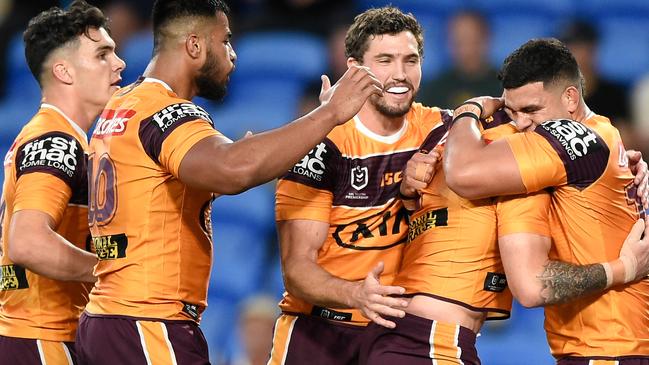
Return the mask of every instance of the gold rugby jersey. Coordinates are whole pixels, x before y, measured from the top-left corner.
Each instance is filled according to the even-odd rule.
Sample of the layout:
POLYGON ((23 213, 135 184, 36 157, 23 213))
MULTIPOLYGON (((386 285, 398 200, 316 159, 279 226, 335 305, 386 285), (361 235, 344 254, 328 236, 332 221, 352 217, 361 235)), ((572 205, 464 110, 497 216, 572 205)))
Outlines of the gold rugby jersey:
POLYGON ((8 255, 9 227, 13 214, 21 210, 37 210, 48 214, 55 223, 55 231, 77 247, 88 250, 87 199, 86 151, 88 146, 85 132, 57 108, 48 104, 43 104, 38 112, 18 135, 4 159, 5 176, 2 205, 2 244, 0 294, 0 335, 54 341, 74 341, 79 317, 88 300, 88 294, 93 284, 49 279, 11 262, 8 255))

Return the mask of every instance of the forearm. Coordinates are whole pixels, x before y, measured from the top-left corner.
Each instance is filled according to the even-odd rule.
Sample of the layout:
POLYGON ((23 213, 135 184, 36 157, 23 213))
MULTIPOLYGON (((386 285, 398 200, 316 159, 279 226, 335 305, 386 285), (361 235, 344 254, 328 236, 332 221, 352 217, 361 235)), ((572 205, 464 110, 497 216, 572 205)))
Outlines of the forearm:
POLYGON ((240 173, 244 176, 249 178, 244 184, 244 189, 259 185, 278 177, 285 173, 319 143, 324 140, 328 133, 338 124, 333 115, 324 107, 320 107, 310 113, 280 128, 248 137, 236 142, 229 146, 228 159, 234 166, 241 166, 240 173))
POLYGON ((353 299, 355 290, 359 287, 361 282, 352 282, 333 276, 313 261, 303 260, 296 260, 285 269, 285 282, 287 291, 292 294, 312 304, 324 307, 333 308, 354 308, 353 299))
POLYGON ((603 264, 599 263, 587 265, 578 265, 557 261, 550 260, 544 266, 542 271, 536 278, 540 283, 540 303, 537 305, 545 305, 563 303, 585 295, 599 293, 607 288, 607 274, 603 264))
POLYGON ((55 232, 52 231, 44 234, 31 234, 16 240, 10 243, 10 259, 14 262, 26 268, 35 273, 52 279, 64 281, 72 281, 95 282, 96 279, 93 274, 94 265, 98 262, 96 256, 73 245, 55 232), (11 245, 17 245, 21 247, 12 250, 11 245))

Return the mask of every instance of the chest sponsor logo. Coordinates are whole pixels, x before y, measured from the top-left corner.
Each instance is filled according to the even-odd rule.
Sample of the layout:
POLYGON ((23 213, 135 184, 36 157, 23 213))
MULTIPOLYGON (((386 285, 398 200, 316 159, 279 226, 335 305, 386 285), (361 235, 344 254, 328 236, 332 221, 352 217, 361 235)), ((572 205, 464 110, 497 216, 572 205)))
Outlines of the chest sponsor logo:
POLYGON ((291 173, 298 174, 319 182, 322 181, 326 168, 324 162, 324 158, 328 151, 326 146, 324 143, 320 143, 313 149, 297 164, 290 170, 291 173))
POLYGON ((492 292, 496 292, 500 293, 500 292, 504 291, 507 286, 507 280, 505 274, 501 273, 496 273, 488 272, 485 278, 483 290, 492 292))
POLYGON ((0 266, 0 291, 5 291, 21 289, 25 289, 29 287, 27 280, 26 273, 25 269, 20 266, 11 264, 13 265, 4 265, 0 266))
POLYGON ((181 103, 168 106, 153 115, 151 119, 160 129, 163 133, 171 126, 177 122, 183 120, 198 119, 202 119, 211 123, 212 123, 212 119, 206 111, 197 105, 190 103, 181 103))
POLYGON ((47 168, 59 170, 69 177, 73 177, 77 167, 77 155, 81 153, 80 148, 74 138, 57 135, 50 135, 50 136, 39 138, 27 143, 21 147, 18 158, 19 162, 18 171, 23 173, 26 169, 35 168, 47 168))
POLYGON ((586 126, 578 122, 564 119, 552 120, 542 123, 541 127, 555 137, 567 153, 570 160, 576 160, 577 158, 585 156, 588 152, 599 144, 596 134, 586 126))
POLYGON ((133 117, 136 113, 134 110, 126 109, 117 109, 119 110, 105 109, 98 120, 94 131, 93 136, 100 139, 110 136, 116 136, 123 135, 126 130, 128 120, 133 117))
POLYGON ((355 189, 359 191, 366 187, 369 181, 369 175, 367 167, 355 166, 357 167, 352 168, 351 173, 351 186, 355 189))
POLYGON ((383 250, 399 244, 405 242, 405 233, 408 228, 408 212, 402 207, 398 210, 393 210, 376 214, 344 225, 338 225, 332 235, 337 245, 347 248, 358 250, 383 250))
POLYGON ((443 208, 438 210, 429 211, 415 219, 410 222, 408 230, 408 240, 409 242, 414 240, 420 235, 426 231, 434 227, 444 226, 448 226, 448 212, 447 208, 443 208))
POLYGON ((126 234, 121 234, 92 237, 93 244, 96 253, 99 260, 112 260, 126 257, 126 250, 128 246, 128 240, 126 234))

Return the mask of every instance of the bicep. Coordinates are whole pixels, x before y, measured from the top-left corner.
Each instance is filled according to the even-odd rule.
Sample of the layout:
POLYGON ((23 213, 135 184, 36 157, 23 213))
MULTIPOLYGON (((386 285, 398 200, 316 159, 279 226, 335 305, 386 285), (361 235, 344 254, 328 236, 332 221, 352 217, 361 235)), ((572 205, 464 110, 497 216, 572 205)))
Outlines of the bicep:
POLYGON ((238 167, 232 165, 228 157, 228 147, 233 142, 223 135, 214 135, 202 139, 191 146, 183 156, 180 162, 177 171, 178 178, 184 183, 192 187, 221 194, 230 194, 234 192, 228 187, 234 183, 232 171, 238 167))

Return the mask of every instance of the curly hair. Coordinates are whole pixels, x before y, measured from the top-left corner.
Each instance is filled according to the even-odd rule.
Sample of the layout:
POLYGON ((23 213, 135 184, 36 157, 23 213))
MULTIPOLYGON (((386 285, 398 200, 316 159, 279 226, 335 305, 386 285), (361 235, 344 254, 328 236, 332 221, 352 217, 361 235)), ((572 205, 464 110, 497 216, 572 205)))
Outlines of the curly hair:
POLYGON ((214 17, 217 13, 221 12, 228 16, 230 11, 228 5, 222 0, 156 0, 153 7, 153 17, 152 15, 154 38, 154 53, 157 53, 160 45, 164 38, 164 30, 167 25, 174 20, 187 17, 214 17))
POLYGON ((42 85, 42 75, 44 62, 52 52, 69 43, 77 40, 78 36, 84 34, 89 38, 89 30, 102 28, 108 29, 108 20, 100 9, 90 5, 83 0, 75 0, 66 11, 56 6, 40 13, 30 21, 23 35, 25 46, 25 57, 30 70, 38 82, 42 85))
POLYGON ((574 56, 564 44, 555 38, 546 38, 542 39, 533 39, 525 43, 506 58, 500 71, 498 77, 505 89, 517 88, 533 82, 543 82, 544 86, 564 82, 575 84, 583 90, 583 79, 574 56))
POLYGON ((405 31, 409 31, 414 35, 418 45, 419 56, 423 58, 423 48, 424 42, 422 28, 419 23, 411 13, 406 14, 394 7, 388 6, 386 7, 369 9, 361 14, 356 16, 345 37, 345 53, 346 57, 351 57, 362 63, 363 57, 369 46, 368 39, 372 36, 387 34, 393 35, 405 31))

